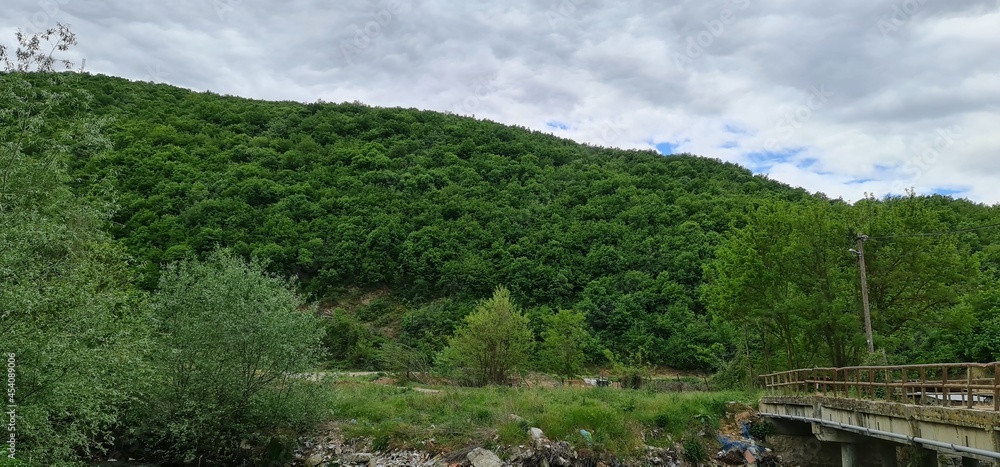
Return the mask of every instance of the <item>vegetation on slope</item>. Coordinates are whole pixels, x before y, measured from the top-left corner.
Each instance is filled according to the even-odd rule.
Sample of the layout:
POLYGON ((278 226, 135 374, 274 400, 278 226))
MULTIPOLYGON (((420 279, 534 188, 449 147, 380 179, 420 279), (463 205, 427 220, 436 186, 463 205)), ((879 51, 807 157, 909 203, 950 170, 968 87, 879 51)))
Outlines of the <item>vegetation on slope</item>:
POLYGON ((432 112, 374 108, 358 104, 310 104, 259 102, 118 79, 72 74, 57 77, 63 87, 84 90, 95 96, 91 114, 114 119, 104 130, 115 149, 99 154, 78 154, 71 165, 80 191, 106 180, 119 196, 113 232, 142 264, 142 284, 152 289, 161 264, 227 247, 241 255, 270 261, 272 271, 294 276, 317 298, 335 298, 341 288, 389 286, 396 297, 416 306, 443 298, 460 301, 464 309, 502 284, 526 307, 573 308, 583 311, 599 339, 618 352, 643 352, 648 360, 685 368, 708 366, 691 345, 706 346, 719 339, 704 320, 705 308, 698 297, 702 264, 711 257, 721 233, 744 222, 753 205, 769 197, 801 201, 807 194, 756 176, 743 168, 700 157, 593 148, 523 129, 432 112))
MULTIPOLYGON (((582 312, 596 340, 586 354, 591 362, 603 361, 602 349, 678 368, 716 369, 743 349, 763 368, 860 362, 864 357, 859 330, 860 302, 855 260, 847 251, 860 231, 874 237, 959 229, 995 220, 994 209, 941 197, 910 197, 846 204, 772 182, 737 166, 695 156, 594 148, 519 128, 438 113, 347 104, 263 102, 97 76, 66 74, 44 79, 94 96, 89 116, 110 119, 103 132, 113 145, 110 151, 77 151, 70 166, 79 193, 102 186, 118 195, 112 232, 139 263, 141 285, 152 290, 162 265, 182 258, 203 257, 220 247, 268 262, 271 271, 294 277, 315 298, 336 301, 349 289, 387 288, 400 316, 382 331, 361 310, 341 311, 341 329, 357 334, 351 349, 331 349, 347 365, 380 368, 379 348, 399 339, 431 360, 463 316, 500 284, 508 288, 541 334, 545 318, 564 308, 582 312)), ((976 272, 993 268, 987 246, 996 233, 987 230, 958 235, 870 240, 868 260, 877 340, 897 359, 990 358, 990 343, 954 344, 976 326, 995 322, 976 272)))
MULTIPOLYGON (((70 463, 114 447, 176 461, 209 460, 235 462, 255 445, 288 438, 326 413, 311 390, 288 376, 309 366, 319 341, 340 364, 410 370, 415 366, 475 374, 475 364, 447 357, 458 347, 481 348, 470 328, 487 321, 471 312, 499 285, 518 326, 510 326, 515 357, 538 344, 543 356, 471 379, 480 384, 528 367, 548 368, 571 377, 585 358, 634 377, 653 364, 718 371, 715 385, 750 387, 759 372, 810 365, 1000 359, 1000 215, 996 208, 940 196, 910 196, 845 203, 784 186, 731 164, 689 155, 672 156, 589 147, 519 128, 438 113, 347 104, 261 102, 85 74, 51 73, 56 62, 32 38, 21 38, 21 54, 0 52, 0 190, 0 343, 15 371, 18 458, 36 464, 70 463), (856 258, 849 253, 859 232, 871 235, 865 246, 877 356, 865 352, 856 258), (350 290, 389 292, 352 310, 335 309, 324 321, 325 336, 299 292, 328 303, 341 303, 350 290), (571 335, 558 330, 582 322, 587 332, 571 335)), ((76 42, 67 29, 45 32, 60 51, 76 42)))

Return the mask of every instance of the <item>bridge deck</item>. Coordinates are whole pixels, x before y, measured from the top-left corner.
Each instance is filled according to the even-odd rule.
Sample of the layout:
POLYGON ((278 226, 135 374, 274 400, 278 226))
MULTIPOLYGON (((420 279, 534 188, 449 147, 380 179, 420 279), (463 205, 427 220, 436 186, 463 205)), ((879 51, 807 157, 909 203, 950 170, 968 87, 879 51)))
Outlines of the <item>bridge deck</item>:
POLYGON ((866 439, 901 444, 917 445, 947 454, 996 462, 1000 457, 1000 362, 985 364, 978 363, 801 369, 763 375, 767 395, 760 401, 760 414, 775 419, 786 419, 809 424, 813 435, 823 441, 852 442, 843 440, 866 439))

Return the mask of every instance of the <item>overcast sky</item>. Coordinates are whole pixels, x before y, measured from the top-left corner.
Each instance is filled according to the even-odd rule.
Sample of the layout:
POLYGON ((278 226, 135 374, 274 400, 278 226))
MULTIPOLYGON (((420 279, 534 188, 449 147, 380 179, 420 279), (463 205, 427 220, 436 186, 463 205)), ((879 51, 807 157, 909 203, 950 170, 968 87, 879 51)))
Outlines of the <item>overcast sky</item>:
POLYGON ((70 58, 86 61, 86 71, 267 100, 346 101, 454 112, 545 131, 582 142, 625 148, 655 148, 667 154, 685 152, 732 161, 786 183, 853 201, 869 192, 879 196, 913 187, 920 193, 942 193, 992 204, 1000 199, 1000 1, 896 0, 793 1, 789 0, 706 0, 676 1, 544 0, 472 1, 410 0, 183 0, 163 2, 129 0, 7 0, 0 21, 0 40, 9 45, 17 28, 30 32, 63 22, 71 25, 80 42, 70 58))

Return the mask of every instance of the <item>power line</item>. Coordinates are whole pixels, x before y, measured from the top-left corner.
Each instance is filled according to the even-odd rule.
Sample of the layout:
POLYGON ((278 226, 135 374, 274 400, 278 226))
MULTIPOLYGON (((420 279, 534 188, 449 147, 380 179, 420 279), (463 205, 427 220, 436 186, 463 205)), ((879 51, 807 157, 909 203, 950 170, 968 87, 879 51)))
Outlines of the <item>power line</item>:
POLYGON ((992 228, 1000 227, 1000 223, 993 224, 977 227, 964 229, 960 229, 948 231, 930 232, 910 234, 893 235, 885 236, 871 236, 870 239, 889 239, 900 238, 923 237, 931 237, 970 232, 992 228))

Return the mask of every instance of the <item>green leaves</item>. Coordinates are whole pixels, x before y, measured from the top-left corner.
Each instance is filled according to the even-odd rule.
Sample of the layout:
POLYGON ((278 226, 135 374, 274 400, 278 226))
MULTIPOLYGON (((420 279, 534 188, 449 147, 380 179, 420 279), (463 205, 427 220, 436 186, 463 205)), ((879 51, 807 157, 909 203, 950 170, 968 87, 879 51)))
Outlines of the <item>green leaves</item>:
POLYGON ((545 327, 542 333, 542 340, 539 358, 544 368, 564 378, 572 378, 580 372, 585 359, 584 350, 590 338, 585 322, 586 317, 582 312, 570 310, 562 310, 543 318, 545 327))
POLYGON ((286 402, 287 389, 296 383, 290 378, 296 373, 312 369, 316 362, 322 329, 313 307, 307 306, 288 281, 266 274, 259 263, 247 263, 224 252, 216 253, 206 261, 187 260, 167 266, 151 303, 156 321, 157 351, 154 361, 158 376, 153 397, 143 412, 147 420, 136 420, 167 456, 188 462, 195 453, 213 456, 228 456, 238 449, 239 441, 257 433, 264 434, 289 421, 275 412, 286 402))
MULTIPOLYGON (((883 199, 866 198, 852 206, 840 202, 763 203, 744 228, 732 231, 717 251, 715 260, 705 266, 706 280, 702 296, 711 310, 721 318, 740 322, 761 340, 760 356, 765 366, 775 365, 780 368, 825 365, 845 366, 863 361, 859 271, 856 256, 847 251, 855 246, 854 235, 863 232, 872 237, 864 244, 876 347, 882 348, 897 360, 908 363, 958 358, 948 343, 968 325, 957 306, 959 295, 974 283, 974 263, 953 236, 926 236, 919 233, 943 230, 948 212, 933 208, 929 200, 912 197, 883 199)), ((745 335, 742 347, 750 347, 750 334, 745 335)))
POLYGON ((466 317, 464 326, 458 329, 449 342, 449 346, 443 354, 443 358, 462 371, 477 385, 494 384, 506 385, 512 372, 524 368, 531 354, 534 340, 529 324, 529 319, 514 305, 509 291, 503 287, 498 287, 491 298, 483 301, 477 306, 475 311, 466 317))

